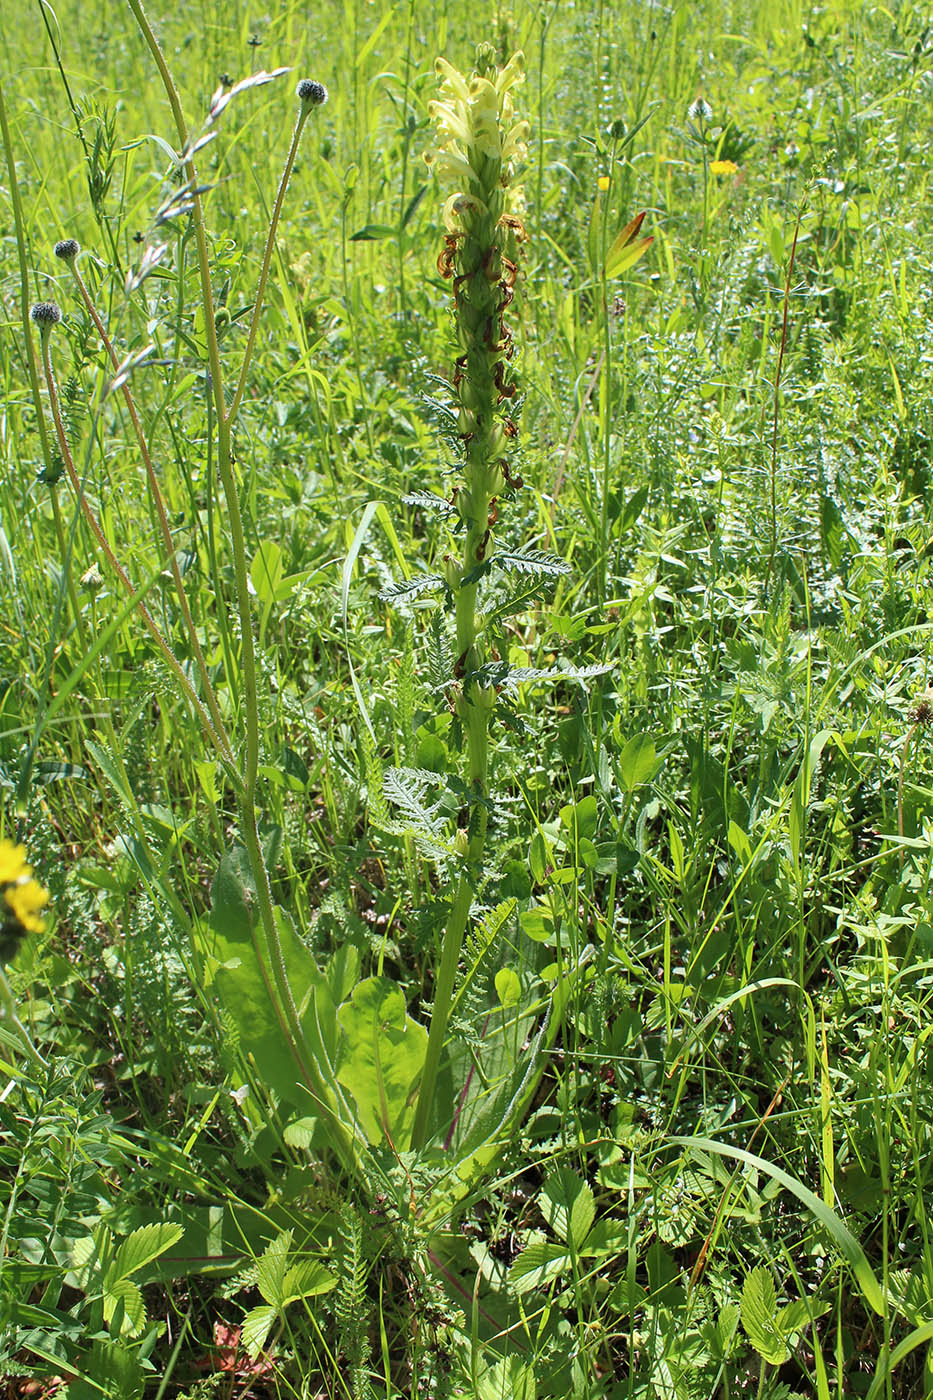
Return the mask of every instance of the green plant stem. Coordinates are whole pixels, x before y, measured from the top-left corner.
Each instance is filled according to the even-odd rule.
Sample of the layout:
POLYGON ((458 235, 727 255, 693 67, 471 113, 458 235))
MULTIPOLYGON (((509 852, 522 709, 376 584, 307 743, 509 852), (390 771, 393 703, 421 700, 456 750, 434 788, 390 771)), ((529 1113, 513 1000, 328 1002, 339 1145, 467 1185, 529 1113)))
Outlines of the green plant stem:
POLYGON ((10 133, 3 94, 3 84, 0 80, 0 129, 8 172, 9 190, 13 214, 20 274, 20 294, 21 314, 24 327, 27 352, 26 358, 46 474, 51 480, 52 472, 52 457, 48 431, 42 409, 38 361, 29 314, 30 310, 29 277, 23 214, 10 133))
POLYGON ((28 1058, 36 1065, 47 1068, 47 1063, 35 1047, 28 1033, 17 1015, 12 990, 2 968, 0 968, 0 1032, 4 1032, 4 1027, 9 1027, 10 1031, 3 1034, 0 1040, 13 1039, 22 1049, 28 1058))
MULTIPOLYGON (((49 335, 44 332, 41 337, 43 363, 48 394, 60 452, 78 505, 104 554, 128 595, 134 596, 133 586, 118 560, 88 502, 74 464, 61 415, 60 407, 49 350, 49 335)), ((142 601, 136 604, 137 610, 163 657, 195 711, 205 734, 223 757, 223 751, 219 737, 215 732, 208 714, 154 619, 142 601)))
POLYGON ((436 1082, 445 1040, 454 985, 462 945, 473 897, 473 883, 468 868, 461 875, 453 901, 445 930, 434 990, 434 1004, 424 1065, 411 1138, 412 1148, 416 1150, 423 1146, 427 1136, 429 1114, 433 1105, 436 1082))
MULTIPOLYGON (((146 440, 129 385, 125 381, 120 387, 133 427, 146 472, 151 499, 155 507, 160 531, 165 548, 179 604, 200 677, 204 694, 211 716, 215 732, 229 764, 234 765, 234 756, 197 634, 177 560, 177 556, 158 481, 146 440)), ((115 371, 119 369, 119 360, 85 283, 73 259, 70 265, 77 287, 115 371)))
POLYGON ((310 105, 302 101, 299 111, 278 189, 266 239, 255 300, 251 317, 246 346, 236 387, 226 416, 228 424, 232 425, 240 408, 253 352, 263 300, 275 244, 275 237, 285 196, 292 172, 303 128, 311 109, 310 105))

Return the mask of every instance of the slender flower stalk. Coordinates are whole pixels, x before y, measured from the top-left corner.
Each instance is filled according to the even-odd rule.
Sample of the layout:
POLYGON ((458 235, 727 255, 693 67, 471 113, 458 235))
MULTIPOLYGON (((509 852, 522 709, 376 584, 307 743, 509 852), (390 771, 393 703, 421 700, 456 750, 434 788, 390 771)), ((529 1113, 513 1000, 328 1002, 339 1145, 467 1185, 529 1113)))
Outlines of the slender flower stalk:
MULTIPOLYGON (((234 754, 211 682, 190 609, 164 504, 148 445, 128 382, 125 377, 120 387, 132 424, 146 472, 150 494, 156 510, 160 530, 184 623, 201 680, 202 688, 211 716, 212 724, 224 757, 229 765, 234 765, 234 754)), ((119 370, 120 362, 77 264, 80 247, 76 239, 64 239, 55 244, 55 256, 68 265, 80 295, 115 371, 119 370)))
MULTIPOLYGON (((41 354, 47 391, 61 457, 78 504, 99 545, 126 593, 132 597, 135 591, 131 582, 114 554, 111 546, 88 502, 74 463, 63 421, 50 352, 50 331, 62 318, 61 310, 55 302, 39 302, 32 307, 30 315, 40 332, 41 354)), ((139 614, 184 693, 194 708, 205 734, 224 758, 223 742, 214 729, 209 715, 157 624, 143 603, 139 601, 137 608, 139 614)))
POLYGON ((469 805, 467 826, 456 835, 463 866, 444 935, 434 992, 434 1007, 412 1138, 413 1147, 420 1147, 426 1138, 459 957, 485 849, 489 799, 489 728, 497 697, 495 687, 484 680, 487 652, 477 611, 478 584, 491 553, 499 499, 522 485, 510 471, 507 451, 518 432, 508 410, 516 391, 511 365, 514 345, 505 318, 517 276, 515 248, 526 236, 516 208, 515 169, 525 154, 528 123, 514 122, 511 89, 524 79, 523 56, 517 53, 502 70, 496 68, 492 46, 479 46, 475 71, 467 78, 439 57, 440 98, 429 109, 437 125, 438 143, 425 154, 428 164, 456 187, 443 208, 447 234, 437 265, 442 275, 452 279, 458 346, 453 382, 458 398, 459 433, 463 446, 462 480, 453 497, 464 531, 461 557, 446 556, 444 577, 454 599, 456 646, 454 709, 463 731, 469 805))

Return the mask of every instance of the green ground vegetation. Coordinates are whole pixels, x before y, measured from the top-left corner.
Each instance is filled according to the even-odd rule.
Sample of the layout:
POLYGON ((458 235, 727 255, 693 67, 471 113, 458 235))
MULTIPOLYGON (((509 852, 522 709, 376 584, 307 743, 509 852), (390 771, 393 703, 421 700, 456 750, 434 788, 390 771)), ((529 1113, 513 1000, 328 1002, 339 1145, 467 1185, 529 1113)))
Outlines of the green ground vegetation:
POLYGON ((929 169, 933 32, 924 5, 827 3, 390 0, 155 5, 149 17, 172 79, 166 88, 139 4, 5 1, 0 14, 0 815, 6 968, 0 1014, 0 1366, 8 1397, 447 1397, 605 1400, 889 1400, 933 1394, 933 1065, 933 766, 930 658, 933 304, 929 169), (435 58, 493 73, 523 50, 526 79, 510 93, 529 134, 491 262, 464 269, 469 241, 423 153, 437 143, 435 58), (44 929, 18 937, 27 859, 49 896, 44 929), (463 321, 483 298, 482 266, 497 299, 486 323, 463 321), (28 318, 34 302, 60 305, 62 324, 28 318))

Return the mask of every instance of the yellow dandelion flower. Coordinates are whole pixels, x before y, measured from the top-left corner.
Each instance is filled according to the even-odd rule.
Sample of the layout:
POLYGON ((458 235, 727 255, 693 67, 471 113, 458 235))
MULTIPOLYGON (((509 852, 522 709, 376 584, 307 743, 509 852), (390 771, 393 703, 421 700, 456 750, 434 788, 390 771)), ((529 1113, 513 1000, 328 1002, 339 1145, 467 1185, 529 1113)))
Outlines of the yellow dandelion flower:
POLYGON ((6 840, 0 840, 0 965, 11 959, 23 935, 28 932, 38 933, 44 929, 44 922, 39 913, 48 901, 48 893, 32 876, 32 869, 26 861, 26 851, 22 845, 15 845, 6 840))
POLYGON ((737 173, 738 167, 734 161, 726 159, 727 160, 715 160, 710 162, 709 169, 712 174, 717 175, 733 175, 737 173))
POLYGON ((601 191, 605 192, 609 189, 611 181, 609 176, 600 176, 597 181, 597 188, 601 191))

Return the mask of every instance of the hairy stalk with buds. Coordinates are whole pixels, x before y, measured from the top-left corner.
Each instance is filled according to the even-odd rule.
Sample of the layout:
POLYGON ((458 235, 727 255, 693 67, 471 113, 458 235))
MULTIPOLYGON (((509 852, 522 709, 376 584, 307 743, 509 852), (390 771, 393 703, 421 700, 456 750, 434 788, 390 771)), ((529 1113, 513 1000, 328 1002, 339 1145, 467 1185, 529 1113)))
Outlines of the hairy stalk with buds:
POLYGON ((515 171, 524 153, 529 124, 514 121, 511 90, 524 79, 523 56, 517 53, 502 70, 496 68, 492 46, 481 45, 473 74, 466 78, 442 58, 436 61, 441 96, 429 108, 437 125, 438 143, 425 156, 440 176, 456 185, 443 210, 447 231, 437 267, 452 282, 458 346, 453 381, 458 401, 458 430, 463 446, 462 478, 453 499, 464 530, 460 559, 450 553, 445 560, 445 580, 454 598, 456 637, 454 708, 464 734, 464 762, 469 798, 467 826, 456 834, 462 867, 445 931, 435 987, 434 1007, 411 1144, 418 1148, 425 1140, 446 1032, 457 965, 485 849, 489 799, 488 771, 489 727, 497 699, 495 687, 483 679, 487 658, 477 606, 477 589, 489 558, 500 498, 522 485, 509 466, 509 447, 518 432, 508 410, 517 390, 512 370, 513 341, 505 319, 518 273, 514 253, 525 234, 516 206, 515 171))

